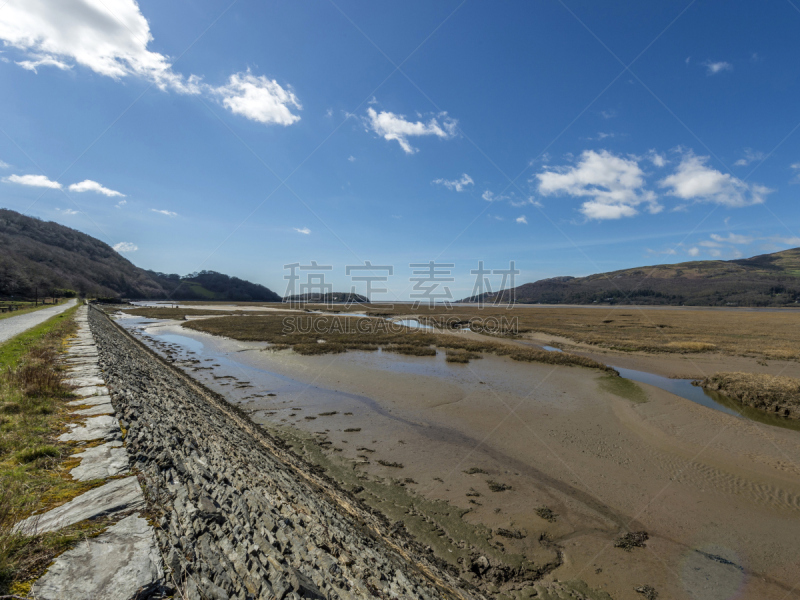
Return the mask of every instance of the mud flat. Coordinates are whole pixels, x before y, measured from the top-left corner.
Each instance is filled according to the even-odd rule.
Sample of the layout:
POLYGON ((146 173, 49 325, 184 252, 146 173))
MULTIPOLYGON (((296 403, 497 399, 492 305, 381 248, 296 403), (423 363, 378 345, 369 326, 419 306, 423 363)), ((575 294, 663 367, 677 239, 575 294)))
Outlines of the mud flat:
POLYGON ((491 355, 463 366, 446 363, 443 356, 429 358, 358 352, 310 357, 264 350, 265 344, 238 342, 180 328, 179 322, 139 323, 141 337, 292 445, 368 503, 393 518, 404 516, 404 524, 443 560, 459 565, 459 536, 470 535, 494 549, 497 559, 541 566, 541 581, 580 579, 615 598, 642 598, 635 590, 649 584, 666 598, 800 597, 794 588, 800 557, 800 542, 794 534, 800 524, 800 441, 797 432, 776 428, 717 412, 644 384, 631 388, 590 369, 518 363, 491 355), (613 545, 623 533, 644 530, 650 535, 644 546, 627 551, 613 545))

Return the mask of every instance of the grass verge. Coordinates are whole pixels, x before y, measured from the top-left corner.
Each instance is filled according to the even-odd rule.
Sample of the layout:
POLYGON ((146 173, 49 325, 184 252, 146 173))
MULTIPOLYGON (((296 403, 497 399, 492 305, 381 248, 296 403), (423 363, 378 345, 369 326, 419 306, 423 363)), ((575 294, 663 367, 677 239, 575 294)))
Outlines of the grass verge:
POLYGON ((0 594, 27 593, 27 586, 23 582, 39 575, 52 558, 83 538, 95 534, 105 526, 100 523, 84 523, 56 532, 34 536, 25 536, 13 531, 14 524, 35 511, 60 504, 95 485, 91 483, 73 481, 62 465, 70 458, 72 446, 57 441, 67 411, 66 402, 72 398, 70 389, 63 384, 59 356, 66 340, 76 329, 72 316, 77 306, 0 345, 0 475, 0 594))

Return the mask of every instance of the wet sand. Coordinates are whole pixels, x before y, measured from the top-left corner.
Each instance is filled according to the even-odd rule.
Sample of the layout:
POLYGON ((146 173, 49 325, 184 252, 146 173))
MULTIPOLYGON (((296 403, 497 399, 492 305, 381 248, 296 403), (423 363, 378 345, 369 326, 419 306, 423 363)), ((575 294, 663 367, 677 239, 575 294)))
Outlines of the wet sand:
MULTIPOLYGON (((489 539, 501 553, 525 555, 539 564, 562 559, 563 564, 544 577, 559 580, 580 579, 618 599, 643 597, 632 590, 647 583, 658 589, 661 598, 800 598, 795 588, 800 574, 800 434, 719 413, 653 387, 642 385, 649 401, 637 404, 600 387, 603 375, 593 370, 516 362, 491 355, 466 365, 446 364, 442 355, 432 358, 361 352, 307 357, 288 352, 263 352, 265 344, 236 342, 181 328, 177 321, 148 327, 157 340, 179 342, 197 354, 175 357, 200 361, 182 363, 193 375, 248 410, 257 422, 326 442, 320 451, 331 460, 348 465, 363 481, 410 479, 408 493, 429 501, 444 501, 467 512, 461 518, 468 523, 526 533, 521 540, 495 535, 489 539), (626 552, 612 545, 621 532, 645 530, 651 536, 645 547, 626 552), (545 505, 559 516, 553 524, 541 518, 534 510, 545 505), (512 487, 502 492, 490 491, 489 480, 512 487), (378 461, 403 464, 402 468, 379 465, 378 461), (547 542, 549 537, 562 549, 561 553, 547 542), (472 467, 488 473, 466 474, 472 467)), ((681 357, 669 358, 660 375, 683 374, 681 357)), ((657 357, 631 357, 651 365, 657 357)))

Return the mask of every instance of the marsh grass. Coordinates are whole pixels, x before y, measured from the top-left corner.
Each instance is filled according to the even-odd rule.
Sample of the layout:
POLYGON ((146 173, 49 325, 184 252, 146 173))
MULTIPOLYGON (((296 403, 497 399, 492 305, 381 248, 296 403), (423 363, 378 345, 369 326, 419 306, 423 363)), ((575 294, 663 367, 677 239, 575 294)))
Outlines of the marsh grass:
MULTIPOLYGON (((761 311, 686 308, 642 309, 632 305, 623 308, 601 307, 537 307, 533 305, 517 305, 509 309, 487 305, 482 309, 455 305, 449 309, 442 306, 417 308, 412 316, 409 305, 396 305, 392 311, 385 306, 375 305, 374 310, 386 316, 415 318, 426 324, 469 322, 474 330, 490 335, 494 328, 488 324, 501 324, 497 335, 514 338, 523 337, 527 333, 538 333, 567 338, 575 342, 604 348, 635 352, 662 353, 679 353, 719 352, 725 354, 792 360, 800 360, 800 330, 797 326, 798 312, 795 308, 761 311), (504 331, 505 323, 517 318, 517 330, 504 331), (481 324, 487 324, 486 330, 481 330, 481 324)), ((352 308, 359 311, 370 310, 368 305, 352 308)))
POLYGON ((65 402, 73 398, 70 389, 63 384, 59 357, 65 338, 76 329, 71 317, 76 307, 28 331, 0 346, 0 409, 2 413, 0 423, 0 594, 22 589, 20 583, 38 573, 59 553, 83 537, 98 531, 99 524, 76 526, 58 532, 35 536, 26 536, 13 531, 13 525, 33 512, 61 504, 96 484, 72 481, 63 465, 68 463, 72 447, 56 440, 66 418, 65 402))
POLYGON ((622 549, 628 552, 632 551, 633 548, 638 547, 645 547, 645 543, 649 538, 648 532, 643 531, 639 531, 637 532, 629 532, 619 537, 615 542, 614 546, 622 549))
POLYGON ((791 419, 800 419, 800 379, 773 375, 737 372, 716 373, 700 382, 702 387, 719 392, 743 404, 757 409, 764 412, 791 419))
POLYGON ((564 353, 554 353, 535 348, 520 346, 493 340, 478 340, 414 330, 374 318, 286 313, 277 313, 268 315, 230 316, 187 321, 182 325, 187 328, 243 341, 264 341, 282 348, 291 348, 301 354, 317 354, 336 353, 352 350, 372 351, 379 347, 385 351, 416 356, 436 356, 436 347, 445 350, 449 361, 463 363, 489 353, 519 361, 595 368, 614 373, 614 370, 590 358, 564 353))

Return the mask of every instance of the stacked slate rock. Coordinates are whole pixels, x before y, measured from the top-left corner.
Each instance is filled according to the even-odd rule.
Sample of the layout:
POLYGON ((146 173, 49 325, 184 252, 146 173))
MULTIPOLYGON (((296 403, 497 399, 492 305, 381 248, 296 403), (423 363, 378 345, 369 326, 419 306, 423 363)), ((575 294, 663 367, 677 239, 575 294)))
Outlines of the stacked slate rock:
POLYGON ((368 512, 352 503, 333 484, 303 473, 300 465, 275 450, 225 402, 164 363, 113 324, 103 313, 93 309, 89 319, 99 350, 100 360, 133 464, 141 473, 149 503, 159 526, 156 532, 173 587, 191 600, 324 598, 329 600, 371 598, 433 599, 446 598, 476 599, 484 597, 410 551, 402 539, 392 543, 378 534, 368 512))

